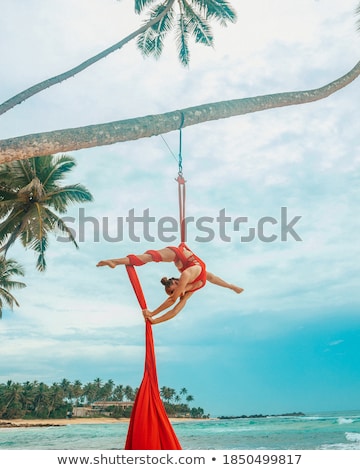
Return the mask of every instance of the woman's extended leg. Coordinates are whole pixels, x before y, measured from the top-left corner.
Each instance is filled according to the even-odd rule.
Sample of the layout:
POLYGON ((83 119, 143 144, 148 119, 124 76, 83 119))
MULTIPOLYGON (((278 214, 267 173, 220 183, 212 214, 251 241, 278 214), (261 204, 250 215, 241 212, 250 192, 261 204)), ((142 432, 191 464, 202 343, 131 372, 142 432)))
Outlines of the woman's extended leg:
MULTIPOLYGON (((141 265, 145 264, 149 262, 156 261, 155 257, 151 253, 154 250, 149 250, 151 252, 137 255, 129 255, 125 257, 116 259, 104 260, 98 262, 96 266, 108 266, 114 268, 119 265, 130 265, 132 264, 141 265), (137 260, 134 262, 134 258, 137 260)), ((155 251, 159 256, 157 258, 163 262, 171 262, 175 260, 175 254, 170 248, 165 248, 155 251)))
POLYGON ((207 281, 208 281, 216 285, 226 288, 228 288, 239 294, 245 289, 239 287, 232 284, 230 284, 219 277, 209 272, 207 272, 207 281))

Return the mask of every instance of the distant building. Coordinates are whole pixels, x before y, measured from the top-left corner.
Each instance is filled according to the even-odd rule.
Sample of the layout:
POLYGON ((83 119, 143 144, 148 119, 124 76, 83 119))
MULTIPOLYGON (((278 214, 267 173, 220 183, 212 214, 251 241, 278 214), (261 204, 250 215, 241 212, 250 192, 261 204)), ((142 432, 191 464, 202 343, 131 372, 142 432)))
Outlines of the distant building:
POLYGON ((128 402, 120 401, 95 401, 91 405, 80 407, 74 407, 72 417, 91 417, 95 415, 101 414, 110 416, 111 413, 106 410, 110 407, 118 407, 124 410, 133 406, 134 402, 126 401, 128 402))

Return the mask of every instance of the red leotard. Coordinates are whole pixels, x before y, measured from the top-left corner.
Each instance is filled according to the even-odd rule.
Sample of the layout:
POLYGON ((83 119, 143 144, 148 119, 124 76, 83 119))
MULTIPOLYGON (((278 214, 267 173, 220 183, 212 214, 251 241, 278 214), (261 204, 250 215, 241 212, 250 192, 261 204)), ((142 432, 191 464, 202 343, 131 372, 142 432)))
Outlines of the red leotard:
MULTIPOLYGON (((187 292, 193 292, 202 288, 206 283, 206 267, 205 263, 190 250, 183 241, 178 247, 172 246, 166 247, 170 249, 175 253, 175 257, 174 264, 180 261, 182 265, 181 269, 179 268, 180 272, 182 272, 186 269, 192 266, 201 266, 201 271, 199 275, 193 282, 201 281, 202 285, 187 292), (184 253, 184 248, 192 254, 187 258, 184 253)), ((135 266, 140 266, 146 263, 142 261, 136 255, 130 254, 126 256, 129 258, 129 264, 135 266)), ((154 262, 161 262, 162 260, 160 253, 156 250, 149 250, 144 253, 150 254, 154 262)))
POLYGON ((183 241, 178 247, 170 246, 166 247, 175 252, 176 257, 174 261, 176 264, 179 260, 183 267, 178 269, 182 272, 186 269, 192 266, 196 266, 201 265, 201 271, 199 275, 192 283, 195 283, 201 280, 202 284, 199 288, 195 288, 187 292, 193 292, 202 288, 206 283, 206 266, 204 262, 198 257, 188 248, 183 241), (184 253, 184 248, 192 254, 187 258, 184 253))

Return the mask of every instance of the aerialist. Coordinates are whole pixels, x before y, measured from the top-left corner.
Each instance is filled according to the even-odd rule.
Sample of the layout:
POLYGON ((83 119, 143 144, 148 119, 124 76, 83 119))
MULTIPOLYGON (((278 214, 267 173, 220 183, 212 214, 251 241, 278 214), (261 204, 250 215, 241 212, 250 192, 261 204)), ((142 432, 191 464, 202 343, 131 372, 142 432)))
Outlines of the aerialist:
POLYGON ((128 255, 124 258, 105 260, 99 262, 96 266, 107 266, 114 268, 119 265, 127 265, 140 266, 152 261, 157 262, 173 262, 181 274, 179 278, 162 278, 161 283, 165 286, 165 290, 169 297, 157 308, 152 312, 147 309, 143 310, 144 318, 154 324, 160 323, 169 320, 177 315, 184 307, 187 301, 195 291, 201 289, 207 281, 219 286, 230 289, 239 294, 244 290, 232 284, 228 283, 217 276, 207 271, 205 263, 188 248, 184 242, 177 247, 170 246, 159 250, 149 250, 140 255, 128 255), (179 299, 178 303, 170 310, 158 318, 152 318, 170 307, 179 299))

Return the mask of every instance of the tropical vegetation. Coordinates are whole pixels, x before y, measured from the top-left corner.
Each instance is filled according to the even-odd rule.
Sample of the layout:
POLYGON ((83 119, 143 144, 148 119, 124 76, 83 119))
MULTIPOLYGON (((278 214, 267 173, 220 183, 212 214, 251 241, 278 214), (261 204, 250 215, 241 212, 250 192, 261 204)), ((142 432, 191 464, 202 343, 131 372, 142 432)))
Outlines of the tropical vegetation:
MULTIPOLYGON (((179 129, 180 123, 185 127, 213 120, 222 119, 279 107, 296 105, 321 100, 347 86, 360 75, 360 61, 351 70, 341 77, 319 88, 303 91, 287 92, 225 101, 200 105, 155 116, 148 116, 70 129, 58 130, 0 140, 0 163, 29 158, 40 155, 64 152, 128 141, 165 133, 179 129)), ((153 0, 135 0, 135 10, 140 13, 145 7, 155 4, 148 14, 150 21, 119 42, 68 71, 37 84, 17 94, 0 105, 0 114, 4 114, 13 107, 34 95, 73 76, 122 47, 134 38, 138 38, 138 44, 144 53, 157 56, 162 52, 164 38, 171 29, 175 28, 177 40, 178 52, 181 61, 186 64, 189 58, 189 38, 194 37, 196 42, 211 45, 212 35, 209 23, 213 18, 223 23, 236 20, 235 10, 224 0, 168 0, 160 3, 153 0), (176 6, 178 13, 174 15, 176 6)), ((360 2, 355 12, 360 17, 360 2)))
POLYGON ((14 280, 12 276, 24 276, 24 271, 22 267, 13 259, 7 259, 3 256, 0 256, 0 320, 2 317, 3 311, 3 307, 7 306, 11 309, 13 309, 14 305, 19 306, 19 305, 16 299, 10 292, 10 290, 22 288, 27 287, 24 283, 14 280))
POLYGON ((65 155, 54 156, 49 154, 41 157, 35 157, 25 161, 14 161, 0 166, 0 252, 5 254, 18 238, 24 247, 32 249, 38 255, 36 265, 38 271, 44 271, 46 267, 45 253, 48 246, 48 235, 52 232, 65 233, 70 240, 78 247, 72 232, 58 214, 65 214, 70 203, 84 203, 92 200, 92 194, 81 184, 61 185, 62 181, 75 165, 75 161, 72 157, 65 155))
MULTIPOLYGON (((147 11, 148 20, 139 28, 118 42, 99 53, 67 71, 36 84, 0 104, 0 115, 5 113, 15 106, 50 87, 76 75, 114 52, 120 49, 131 41, 137 38, 139 48, 143 54, 159 57, 162 51, 164 38, 171 29, 175 31, 180 62, 187 66, 189 62, 189 38, 193 37, 196 43, 212 46, 214 40, 210 25, 211 21, 216 20, 223 26, 227 25, 227 21, 234 22, 236 18, 236 12, 226 0, 167 0, 156 2, 156 6, 147 11), (175 14, 176 6, 179 13, 175 14)), ((135 0, 134 4, 136 13, 140 14, 156 0, 135 0)))
MULTIPOLYGON (((106 414, 115 417, 130 417, 131 407, 123 409, 115 403, 124 401, 133 402, 136 396, 137 390, 128 385, 116 385, 112 379, 104 383, 98 378, 91 382, 83 384, 78 380, 71 382, 65 378, 50 385, 37 381, 20 383, 9 380, 5 383, 0 383, 0 419, 30 419, 65 418, 72 412, 74 407, 90 406, 96 402, 107 402, 106 414), (108 403, 114 402, 113 407, 108 403)), ((189 405, 194 399, 184 387, 178 394, 174 389, 167 387, 161 387, 160 395, 169 416, 181 416, 204 417, 204 410, 200 408, 190 408, 189 405)))

